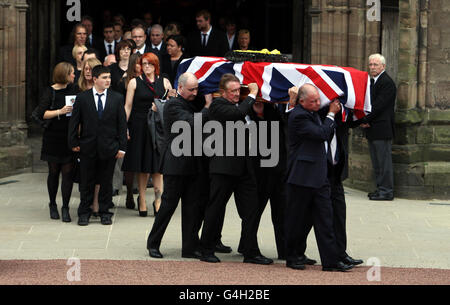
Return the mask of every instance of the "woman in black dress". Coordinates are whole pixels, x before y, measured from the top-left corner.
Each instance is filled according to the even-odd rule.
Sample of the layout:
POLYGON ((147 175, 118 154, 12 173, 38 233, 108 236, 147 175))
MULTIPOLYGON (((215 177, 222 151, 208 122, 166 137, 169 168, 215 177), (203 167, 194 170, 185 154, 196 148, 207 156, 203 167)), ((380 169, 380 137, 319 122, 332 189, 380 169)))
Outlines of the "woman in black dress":
POLYGON ((131 43, 127 40, 123 40, 119 42, 116 48, 115 53, 116 58, 117 62, 109 66, 111 73, 111 87, 115 92, 120 92, 119 83, 122 78, 127 71, 129 64, 130 57, 131 55, 132 47, 131 43))
POLYGON ((166 75, 171 83, 173 88, 175 81, 177 74, 178 67, 182 60, 186 58, 184 51, 184 45, 185 45, 183 36, 179 35, 170 35, 167 40, 167 54, 163 54, 161 68, 162 73, 166 75))
POLYGON ((68 126, 70 118, 68 115, 72 112, 72 105, 66 105, 66 97, 75 95, 76 91, 72 85, 75 77, 74 68, 70 63, 62 62, 55 67, 53 74, 53 78, 54 84, 46 90, 39 104, 39 116, 46 120, 51 120, 50 126, 44 130, 41 154, 41 160, 48 162, 49 172, 47 182, 48 192, 50 201, 49 206, 51 219, 60 219, 57 207, 56 198, 58 190, 60 173, 62 176, 62 181, 61 188, 63 204, 62 209, 62 222, 71 222, 69 211, 69 204, 71 196, 73 184, 72 178, 73 158, 72 152, 68 146, 68 126))
POLYGON ((122 171, 138 173, 138 185, 139 191, 138 204, 139 214, 142 218, 147 216, 147 208, 145 196, 148 181, 151 173, 155 194, 154 210, 158 212, 161 201, 161 197, 163 185, 162 180, 162 176, 159 172, 160 158, 160 153, 156 147, 153 147, 152 141, 147 122, 147 114, 152 107, 155 98, 164 98, 172 88, 169 80, 165 78, 159 77, 160 73, 159 62, 158 57, 152 53, 146 53, 140 58, 140 63, 143 73, 130 81, 127 87, 127 91, 125 109, 128 123, 129 139, 126 153, 122 168, 122 171))

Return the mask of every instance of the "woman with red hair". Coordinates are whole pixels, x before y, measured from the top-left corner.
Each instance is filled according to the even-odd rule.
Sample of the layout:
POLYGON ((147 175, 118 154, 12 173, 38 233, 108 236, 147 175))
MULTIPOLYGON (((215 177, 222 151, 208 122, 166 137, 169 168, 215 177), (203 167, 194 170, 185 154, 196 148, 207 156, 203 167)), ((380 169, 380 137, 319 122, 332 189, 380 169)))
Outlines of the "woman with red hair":
POLYGON ((128 83, 126 97, 125 108, 128 124, 129 139, 125 158, 123 162, 122 171, 127 172, 133 172, 138 174, 138 186, 139 190, 138 205, 139 214, 142 218, 147 216, 146 192, 147 184, 151 174, 155 193, 155 199, 153 206, 155 213, 159 210, 163 185, 162 176, 159 172, 160 152, 157 147, 153 147, 153 143, 147 123, 147 117, 149 110, 153 108, 155 98, 165 99, 169 96, 169 90, 172 96, 174 94, 169 80, 160 76, 160 66, 158 57, 152 53, 146 53, 138 60, 142 70, 141 75, 133 79, 128 83))

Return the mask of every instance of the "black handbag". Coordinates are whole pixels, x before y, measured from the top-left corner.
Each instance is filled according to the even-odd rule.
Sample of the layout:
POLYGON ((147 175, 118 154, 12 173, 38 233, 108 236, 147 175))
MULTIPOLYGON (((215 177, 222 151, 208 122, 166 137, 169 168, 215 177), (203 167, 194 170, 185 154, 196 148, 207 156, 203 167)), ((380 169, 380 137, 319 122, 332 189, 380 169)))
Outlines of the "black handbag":
MULTIPOLYGON (((43 128, 45 129, 49 127, 52 121, 51 119, 43 119, 39 112, 39 106, 37 106, 33 111, 31 115, 32 120, 38 124, 43 128)), ((55 90, 51 87, 50 86, 52 93, 52 100, 50 110, 53 110, 54 106, 55 98, 55 90)))

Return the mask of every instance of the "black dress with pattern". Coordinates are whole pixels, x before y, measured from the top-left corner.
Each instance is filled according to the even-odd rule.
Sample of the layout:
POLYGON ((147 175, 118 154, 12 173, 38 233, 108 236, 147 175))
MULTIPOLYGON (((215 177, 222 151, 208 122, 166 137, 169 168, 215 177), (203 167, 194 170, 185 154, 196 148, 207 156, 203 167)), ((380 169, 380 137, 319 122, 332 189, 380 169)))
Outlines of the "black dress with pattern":
POLYGON ((136 88, 134 96, 132 110, 128 122, 128 127, 130 138, 127 146, 127 150, 122 167, 122 171, 141 173, 147 173, 151 174, 159 172, 160 158, 160 153, 156 147, 153 147, 151 135, 148 128, 147 119, 148 112, 151 108, 155 98, 163 96, 165 92, 163 78, 159 78, 152 84, 154 91, 151 90, 141 77, 136 77, 136 88))

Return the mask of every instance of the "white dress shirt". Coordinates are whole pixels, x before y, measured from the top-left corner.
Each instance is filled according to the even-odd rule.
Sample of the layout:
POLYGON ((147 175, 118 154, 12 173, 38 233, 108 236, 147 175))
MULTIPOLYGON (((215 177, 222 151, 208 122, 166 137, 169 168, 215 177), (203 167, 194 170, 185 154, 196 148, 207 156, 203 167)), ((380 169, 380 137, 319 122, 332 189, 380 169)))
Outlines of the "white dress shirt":
POLYGON ((146 44, 144 44, 144 46, 140 49, 137 50, 137 53, 138 51, 141 55, 145 54, 145 52, 146 44))
POLYGON ((161 43, 157 46, 156 46, 152 44, 152 48, 157 48, 160 52, 161 50, 161 49, 163 41, 161 41, 161 43))
POLYGON ((212 29, 212 27, 211 25, 209 31, 205 33, 203 32, 201 32, 201 41, 203 44, 203 38, 204 36, 202 35, 206 34, 206 42, 205 44, 207 47, 209 39, 212 29))
MULTIPOLYGON (((110 54, 114 54, 115 52, 115 44, 114 40, 110 43, 105 40, 104 41, 105 51, 106 49, 107 53, 109 52, 109 47, 107 46, 111 45, 112 53, 110 54)), ((111 55, 109 54, 106 55, 111 55)))

